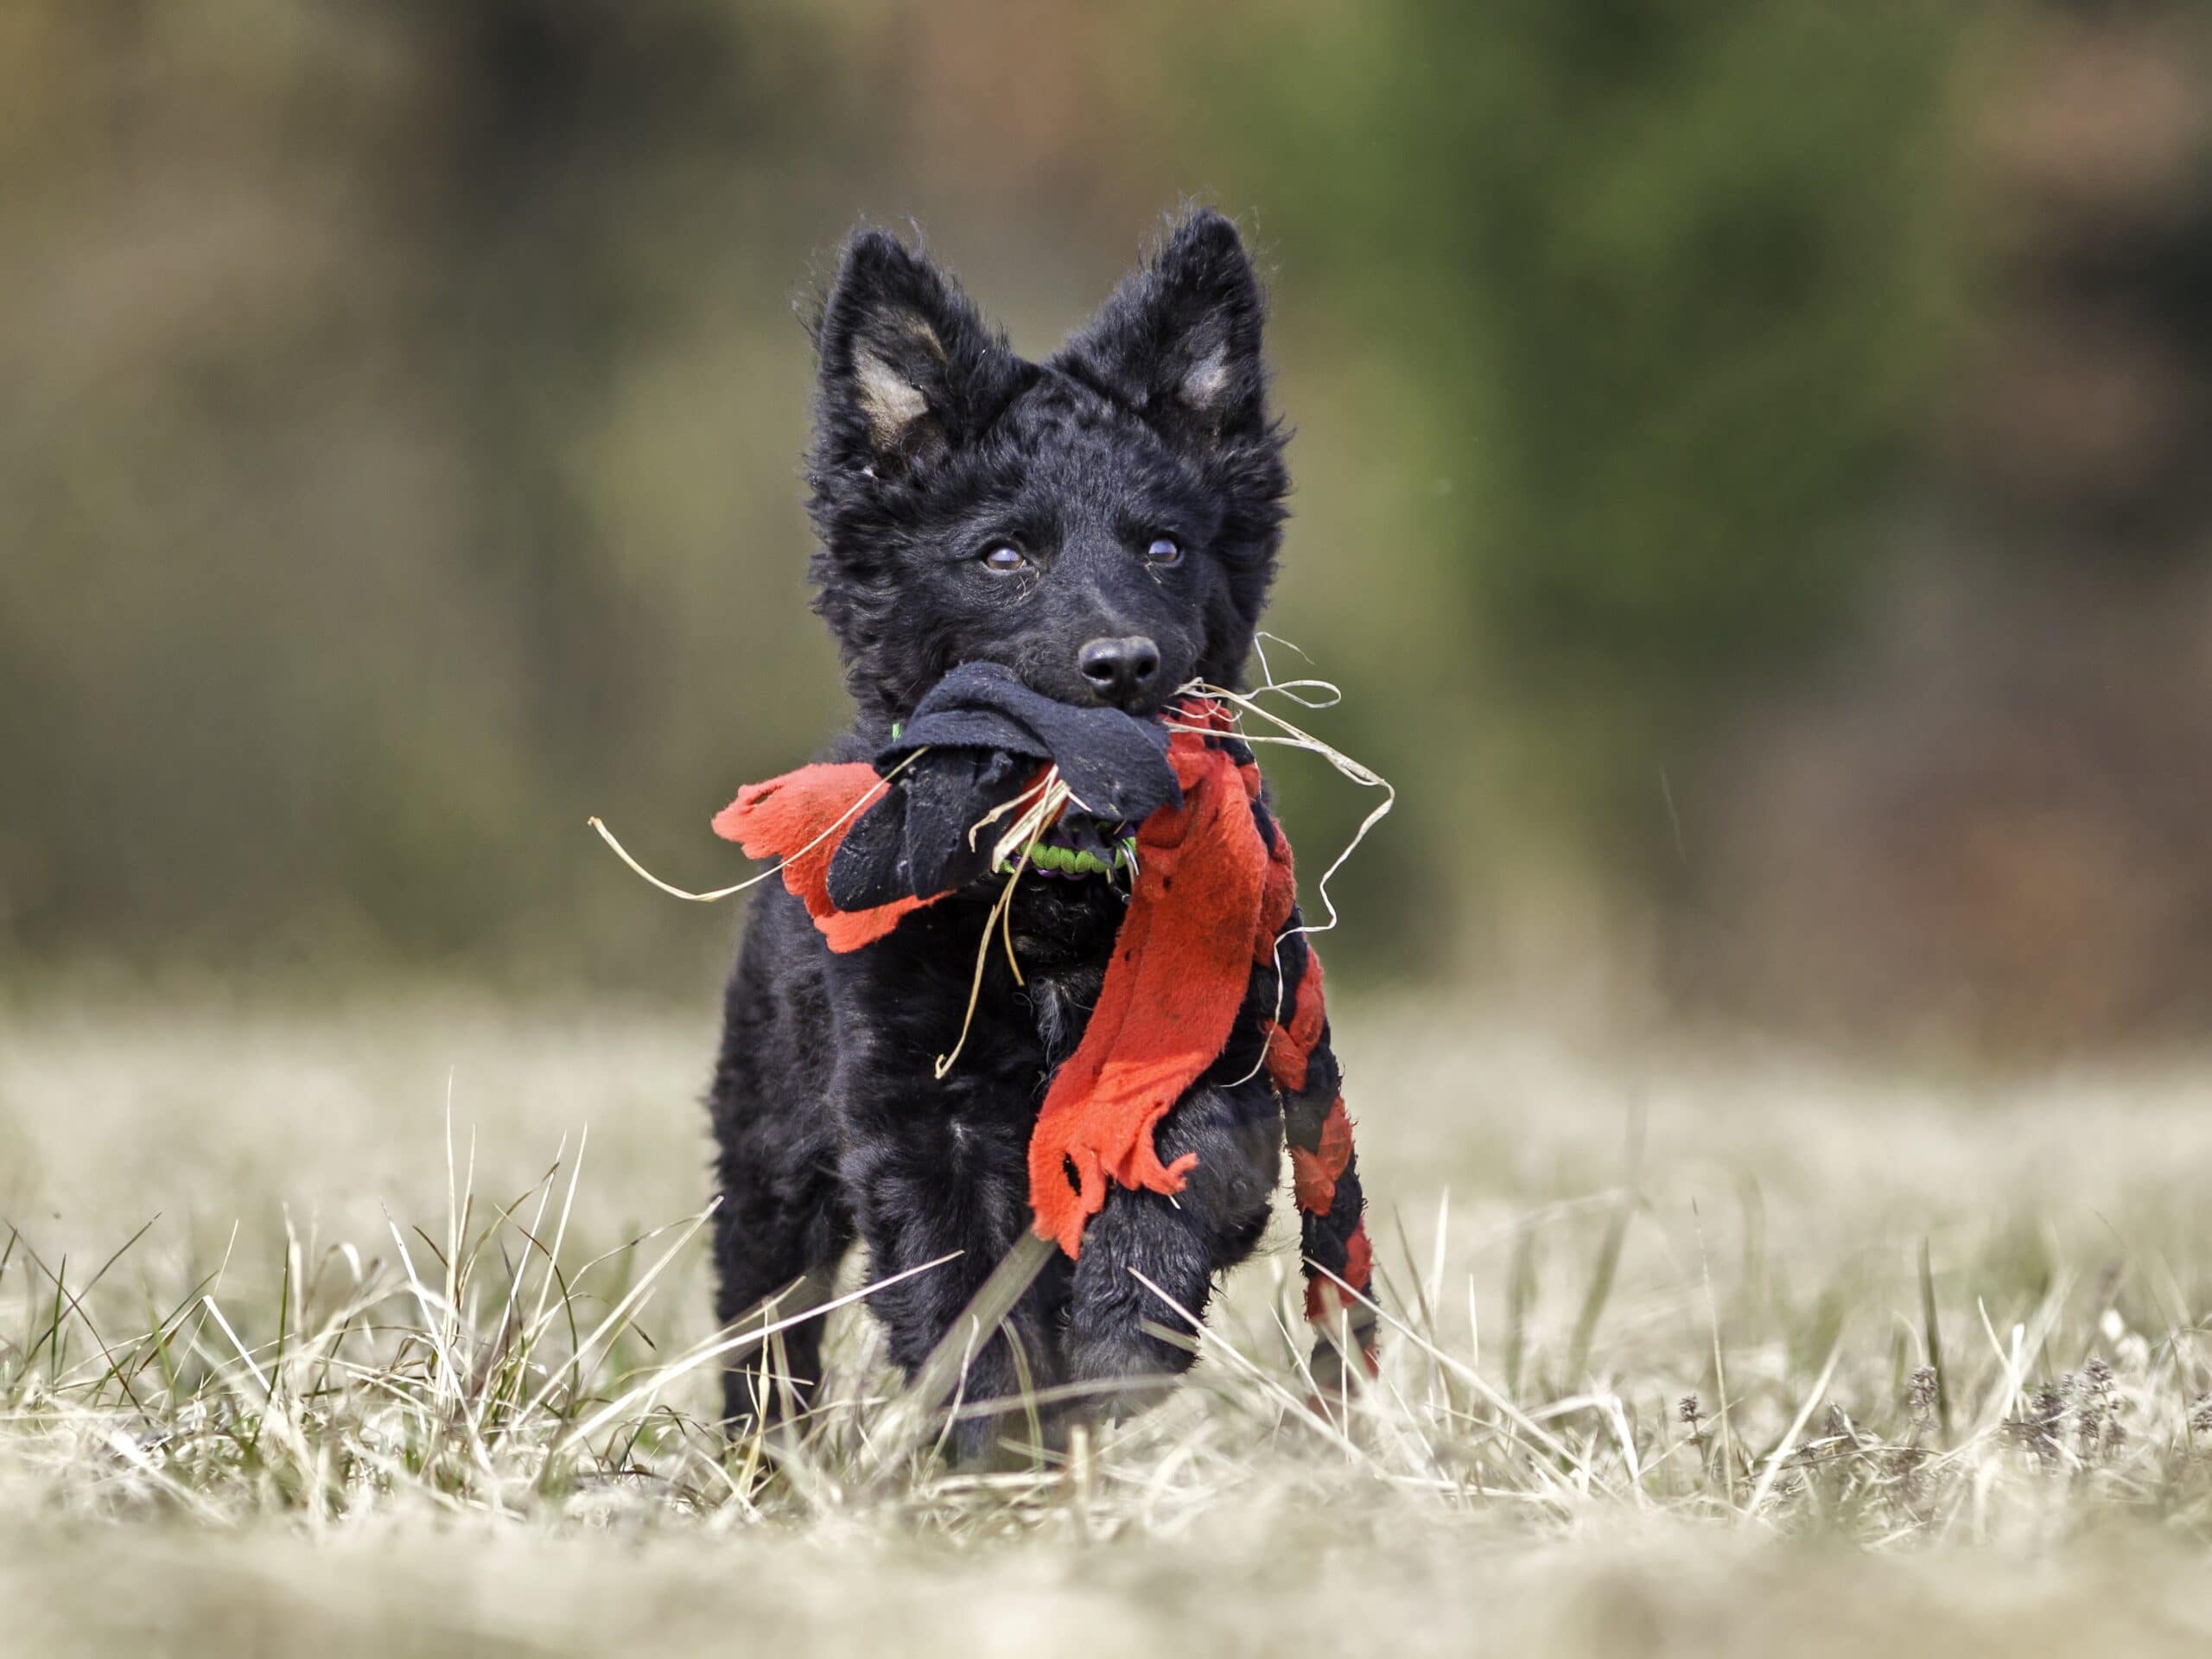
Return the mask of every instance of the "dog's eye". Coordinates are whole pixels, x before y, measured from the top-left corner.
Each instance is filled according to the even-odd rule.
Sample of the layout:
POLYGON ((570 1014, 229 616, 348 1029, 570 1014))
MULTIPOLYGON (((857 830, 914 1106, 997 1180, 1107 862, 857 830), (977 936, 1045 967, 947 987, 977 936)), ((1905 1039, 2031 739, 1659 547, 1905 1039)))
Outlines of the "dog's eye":
POLYGON ((1176 541, 1169 537, 1162 537, 1155 538, 1150 543, 1145 556, 1147 562, 1152 565, 1171 567, 1180 563, 1183 557, 1183 549, 1176 541))
POLYGON ((981 556, 981 563, 988 569, 995 573, 1005 574, 1017 571, 1024 568, 1028 561, 1018 548, 1008 543, 996 543, 987 548, 981 556))

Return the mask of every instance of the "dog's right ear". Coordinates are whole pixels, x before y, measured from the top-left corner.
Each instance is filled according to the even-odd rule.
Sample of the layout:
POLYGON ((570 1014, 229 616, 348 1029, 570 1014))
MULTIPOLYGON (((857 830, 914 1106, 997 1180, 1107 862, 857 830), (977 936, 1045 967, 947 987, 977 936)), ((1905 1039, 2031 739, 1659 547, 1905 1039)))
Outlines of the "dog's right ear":
POLYGON ((880 231, 862 231, 848 242, 836 277, 816 326, 819 372, 816 460, 817 467, 894 478, 927 467, 981 434, 1020 387, 1020 366, 1001 334, 988 327, 955 283, 921 255, 880 231))

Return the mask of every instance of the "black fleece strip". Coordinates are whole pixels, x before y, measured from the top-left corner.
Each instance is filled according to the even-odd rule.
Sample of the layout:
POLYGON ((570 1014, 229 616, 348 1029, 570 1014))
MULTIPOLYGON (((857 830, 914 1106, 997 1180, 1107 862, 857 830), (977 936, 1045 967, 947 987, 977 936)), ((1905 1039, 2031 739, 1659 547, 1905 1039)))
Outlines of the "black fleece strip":
POLYGON ((1101 821, 1137 824, 1161 805, 1180 803, 1180 789, 1166 756, 1169 734, 1160 719, 1138 719, 1111 707, 1078 708, 1038 694, 995 664, 958 666, 925 696, 894 740, 873 757, 879 773, 898 775, 884 798, 855 820, 830 861, 828 895, 841 910, 865 909, 906 896, 925 896, 969 884, 988 874, 989 839, 969 840, 974 826, 1017 797, 1046 760, 1055 765, 1079 802, 1101 821))
POLYGON ((922 748, 991 751, 1052 761, 1078 799, 1098 818, 1139 823, 1162 804, 1179 804, 1180 790, 1166 757, 1170 733, 1160 718, 1140 719, 1110 707, 1077 707, 1033 691, 999 664, 975 662, 955 668, 925 696, 894 740, 878 752, 874 763, 885 773, 922 748))

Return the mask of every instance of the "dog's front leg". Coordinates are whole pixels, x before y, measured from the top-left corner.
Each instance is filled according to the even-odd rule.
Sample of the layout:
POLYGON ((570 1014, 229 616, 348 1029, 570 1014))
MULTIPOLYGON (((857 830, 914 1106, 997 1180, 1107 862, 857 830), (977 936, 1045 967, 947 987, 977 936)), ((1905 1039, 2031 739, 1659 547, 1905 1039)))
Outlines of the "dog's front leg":
MULTIPOLYGON (((911 1377, 944 1337, 954 1330, 971 1298, 1028 1226, 1025 1125, 937 1109, 910 1096, 848 1102, 849 1120, 866 1127, 848 1141, 844 1179, 875 1280, 938 1263, 872 1294, 868 1305, 886 1329, 891 1358, 911 1377)), ((967 1355, 957 1400, 962 1413, 951 1436, 955 1455, 964 1463, 984 1458, 1008 1427, 1007 1418, 1026 1390, 1050 1386, 1058 1373, 1042 1285, 1031 1288, 998 1332, 967 1355)), ((1047 1269, 1064 1284, 1064 1268, 1047 1269)))
POLYGON ((1156 1129, 1155 1144, 1163 1164, 1189 1152, 1198 1156, 1182 1192, 1171 1197, 1149 1191, 1110 1187, 1104 1207, 1088 1224, 1075 1268, 1065 1356, 1070 1381, 1095 1388, 1097 1409, 1110 1413, 1135 1408, 1192 1363, 1196 1334, 1183 1314, 1203 1316, 1215 1275, 1249 1256, 1264 1231, 1281 1164, 1281 1113, 1268 1078, 1263 1075, 1229 1084, 1200 1083, 1167 1113, 1156 1129))

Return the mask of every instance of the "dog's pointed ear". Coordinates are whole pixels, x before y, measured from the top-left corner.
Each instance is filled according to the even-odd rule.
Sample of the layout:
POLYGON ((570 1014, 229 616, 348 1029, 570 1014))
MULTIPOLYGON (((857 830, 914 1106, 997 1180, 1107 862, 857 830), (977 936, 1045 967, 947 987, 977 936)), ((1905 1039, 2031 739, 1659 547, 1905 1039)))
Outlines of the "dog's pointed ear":
POLYGON ((1152 259, 1122 283, 1093 321, 1064 346, 1054 363, 1127 404, 1166 435, 1205 448, 1219 448, 1265 437, 1270 431, 1262 346, 1264 297, 1251 261, 1232 220, 1207 208, 1192 213, 1173 226, 1152 259))
POLYGON ((1018 387, 1020 371, 1002 335, 987 326, 956 283, 924 257, 886 232, 859 232, 846 245, 836 276, 815 325, 818 364, 816 461, 820 467, 896 476, 929 466, 982 433, 1018 387))

